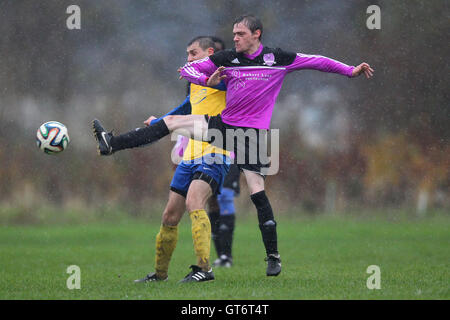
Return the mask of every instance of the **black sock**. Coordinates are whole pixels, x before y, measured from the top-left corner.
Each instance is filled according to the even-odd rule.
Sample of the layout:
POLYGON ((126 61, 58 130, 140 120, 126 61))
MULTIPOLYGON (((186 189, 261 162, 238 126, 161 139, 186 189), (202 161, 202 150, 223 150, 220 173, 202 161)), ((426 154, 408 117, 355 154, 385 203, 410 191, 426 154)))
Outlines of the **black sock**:
POLYGON ((221 244, 220 246, 222 251, 219 256, 221 255, 225 255, 232 258, 232 246, 233 236, 235 225, 235 214, 229 214, 220 216, 219 229, 218 228, 219 236, 219 240, 221 244))
POLYGON ((219 237, 219 226, 220 212, 215 210, 209 210, 208 215, 210 220, 211 228, 211 237, 214 243, 218 257, 220 257, 222 251, 220 238, 219 237))
POLYGON ((267 255, 272 254, 278 254, 277 243, 277 239, 276 224, 271 206, 269 201, 266 195, 264 190, 251 195, 251 199, 255 205, 258 215, 259 226, 262 236, 263 241, 266 251, 267 255))
POLYGON ((167 126, 163 120, 162 120, 150 126, 137 130, 133 130, 128 132, 111 138, 111 145, 113 152, 125 149, 138 147, 152 143, 156 141, 169 134, 170 132, 167 126))

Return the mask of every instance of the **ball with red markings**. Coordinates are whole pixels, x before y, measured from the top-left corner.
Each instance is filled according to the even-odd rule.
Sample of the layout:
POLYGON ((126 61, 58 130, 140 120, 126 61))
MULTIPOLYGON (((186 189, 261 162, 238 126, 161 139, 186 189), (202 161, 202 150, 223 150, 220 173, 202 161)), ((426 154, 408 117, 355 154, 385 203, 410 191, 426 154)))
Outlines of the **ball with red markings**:
POLYGON ((44 152, 48 154, 55 154, 64 151, 67 147, 70 141, 67 128, 64 124, 56 121, 50 121, 41 125, 37 131, 36 140, 37 146, 44 152))

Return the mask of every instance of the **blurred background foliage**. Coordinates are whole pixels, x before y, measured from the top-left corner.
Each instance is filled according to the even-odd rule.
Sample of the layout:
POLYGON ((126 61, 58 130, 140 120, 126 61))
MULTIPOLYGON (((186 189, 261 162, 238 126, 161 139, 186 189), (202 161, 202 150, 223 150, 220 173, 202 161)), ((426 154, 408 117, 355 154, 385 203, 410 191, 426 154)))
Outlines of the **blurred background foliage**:
MULTIPOLYGON (((325 55, 352 65, 367 61, 376 70, 372 80, 354 79, 312 71, 296 72, 288 76, 275 106, 272 128, 280 128, 280 172, 267 179, 267 189, 277 212, 342 212, 361 209, 402 208, 416 214, 424 214, 431 209, 449 210, 450 206, 450 123, 448 41, 449 1, 303 1, 211 0, 188 1, 76 0, 17 1, 1 0, 0 6, 0 216, 16 212, 17 221, 34 221, 38 212, 57 212, 61 209, 88 212, 120 207, 132 216, 160 209, 167 198, 173 167, 170 158, 171 140, 166 139, 150 147, 123 152, 104 158, 98 157, 90 125, 92 118, 100 118, 105 126, 119 133, 138 127, 150 115, 161 115, 184 100, 186 83, 178 78, 177 68, 186 62, 186 44, 197 35, 215 35, 221 37, 232 47, 232 20, 243 13, 253 13, 261 18, 264 24, 263 45, 304 53, 325 55), (65 152, 57 156, 47 156, 35 147, 35 133, 40 124, 50 120, 60 121, 68 126, 71 143, 65 152), (381 30, 370 30, 366 27, 367 7, 375 3, 381 7, 381 30), (67 6, 77 4, 81 9, 81 30, 67 30, 67 6)), ((237 203, 241 211, 253 210, 243 178, 242 194, 237 203)))

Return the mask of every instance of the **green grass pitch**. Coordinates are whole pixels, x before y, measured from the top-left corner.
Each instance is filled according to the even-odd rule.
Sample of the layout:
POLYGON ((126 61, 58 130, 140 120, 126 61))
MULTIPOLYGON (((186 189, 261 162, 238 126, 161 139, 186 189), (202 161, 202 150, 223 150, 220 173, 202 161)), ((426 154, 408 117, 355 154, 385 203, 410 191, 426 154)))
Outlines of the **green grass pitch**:
MULTIPOLYGON (((264 251, 256 219, 238 217, 234 245, 234 266, 229 269, 214 268, 216 280, 208 283, 182 284, 176 283, 189 272, 188 266, 195 263, 189 221, 185 216, 180 224, 178 244, 171 262, 168 281, 148 284, 134 284, 133 280, 153 271, 155 237, 159 229, 159 223, 145 223, 131 222, 78 225, 48 226, 0 226, 0 299, 181 299, 228 299, 261 300, 286 299, 290 300, 311 299, 450 299, 450 247, 449 218, 445 217, 397 222, 375 219, 370 220, 337 218, 299 219, 278 218, 279 245, 283 269, 279 277, 265 277, 264 251), (367 278, 371 275, 366 272, 368 265, 379 265, 381 272, 381 289, 369 290, 366 285, 367 278), (69 265, 78 265, 81 270, 81 289, 69 290, 65 284, 70 275, 66 272, 69 265)), ((212 261, 216 255, 212 247, 212 261)))

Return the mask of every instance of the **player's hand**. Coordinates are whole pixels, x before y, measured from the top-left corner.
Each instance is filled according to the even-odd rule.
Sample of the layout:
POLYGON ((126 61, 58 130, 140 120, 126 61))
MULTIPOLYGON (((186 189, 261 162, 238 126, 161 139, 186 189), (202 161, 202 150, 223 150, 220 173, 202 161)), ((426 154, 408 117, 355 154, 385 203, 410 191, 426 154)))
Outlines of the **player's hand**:
POLYGON ((210 87, 219 85, 221 81, 225 78, 226 78, 226 75, 221 75, 221 72, 226 68, 222 66, 221 66, 210 76, 206 84, 206 85, 210 87))
POLYGON ((182 78, 181 73, 182 67, 179 67, 177 71, 178 71, 179 74, 180 72, 179 80, 183 79, 183 76, 182 78))
POLYGON ((370 65, 364 62, 362 63, 353 69, 352 76, 352 77, 356 77, 364 73, 367 79, 368 79, 373 76, 373 74, 374 70, 370 67, 370 65))
POLYGON ((146 121, 145 119, 144 123, 146 126, 150 126, 150 122, 153 120, 157 119, 156 117, 152 116, 150 116, 146 121))

